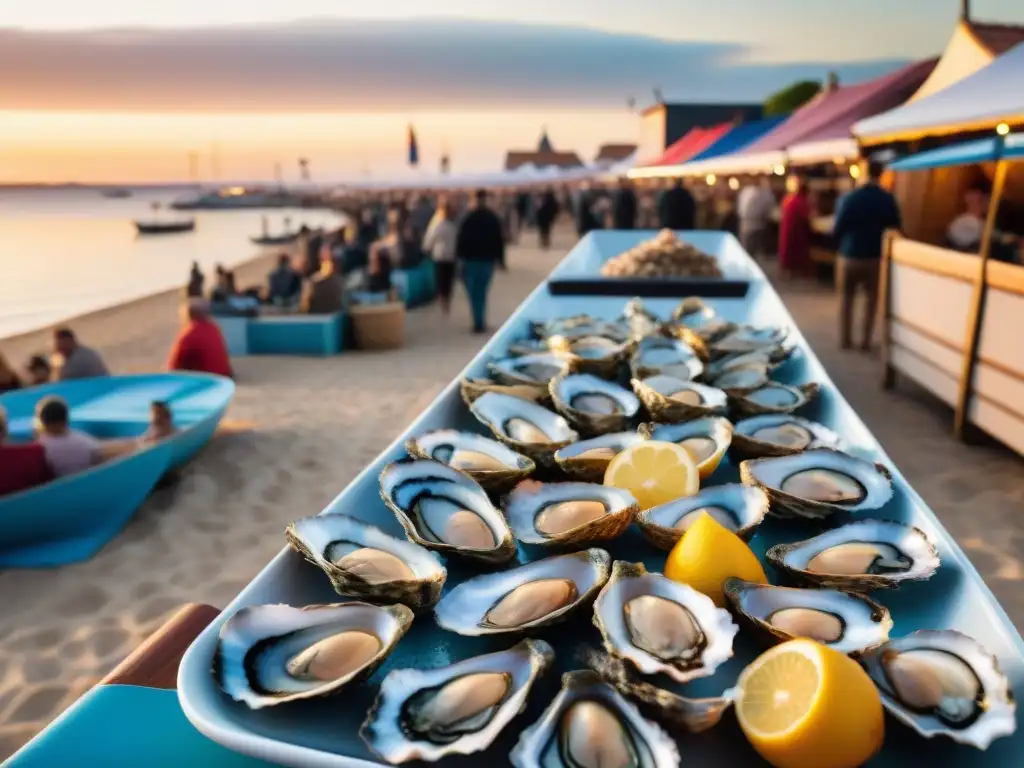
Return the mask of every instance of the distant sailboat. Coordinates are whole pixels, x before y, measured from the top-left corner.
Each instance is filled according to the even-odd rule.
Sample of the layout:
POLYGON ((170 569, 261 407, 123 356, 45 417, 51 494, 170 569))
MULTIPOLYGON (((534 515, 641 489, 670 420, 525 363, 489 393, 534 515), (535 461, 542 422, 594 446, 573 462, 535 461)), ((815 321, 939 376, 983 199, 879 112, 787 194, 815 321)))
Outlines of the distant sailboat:
POLYGON ((184 233, 194 231, 196 224, 194 218, 182 219, 160 219, 157 215, 162 206, 160 202, 153 202, 150 206, 154 213, 154 218, 150 220, 137 220, 133 222, 139 235, 160 235, 184 233))

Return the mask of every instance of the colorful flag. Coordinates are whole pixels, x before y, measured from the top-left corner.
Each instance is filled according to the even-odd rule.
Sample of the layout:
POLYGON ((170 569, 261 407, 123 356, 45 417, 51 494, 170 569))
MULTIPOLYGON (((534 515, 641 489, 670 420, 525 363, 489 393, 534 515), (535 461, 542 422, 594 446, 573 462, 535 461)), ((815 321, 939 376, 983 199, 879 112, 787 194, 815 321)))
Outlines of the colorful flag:
POLYGON ((408 150, 409 164, 412 166, 418 166, 418 149, 415 131, 411 123, 408 128, 408 150))

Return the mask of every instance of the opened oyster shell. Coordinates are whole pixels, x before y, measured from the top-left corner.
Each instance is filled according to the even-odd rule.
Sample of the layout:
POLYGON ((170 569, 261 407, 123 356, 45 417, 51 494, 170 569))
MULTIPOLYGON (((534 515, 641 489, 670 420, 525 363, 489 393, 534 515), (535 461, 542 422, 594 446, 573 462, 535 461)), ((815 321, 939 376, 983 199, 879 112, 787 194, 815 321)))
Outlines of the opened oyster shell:
POLYGON ((442 628, 460 635, 472 636, 526 632, 565 620, 571 612, 589 603, 607 580, 611 566, 609 554, 605 550, 591 549, 576 553, 546 558, 504 571, 473 577, 456 586, 444 596, 435 608, 435 619, 442 628))
POLYGON ((646 439, 643 435, 636 432, 618 432, 572 443, 556 451, 554 458, 559 467, 571 478, 587 482, 602 483, 608 466, 613 458, 625 449, 646 439))
POLYGON ((799 580, 816 585, 860 592, 897 587, 906 581, 925 580, 931 577, 939 567, 940 561, 936 549, 920 529, 889 521, 868 519, 845 525, 801 542, 777 545, 768 550, 766 557, 773 566, 799 580))
POLYGON ((582 314, 568 317, 554 319, 544 323, 535 324, 533 330, 540 337, 545 339, 556 336, 573 339, 589 336, 603 336, 621 342, 629 341, 629 330, 624 324, 600 319, 589 315, 582 314))
POLYGON ((785 456, 748 460, 740 465, 741 478, 744 483, 762 488, 768 495, 771 502, 770 514, 778 517, 821 519, 838 512, 860 512, 879 509, 885 505, 892 496, 893 491, 891 474, 884 466, 868 462, 838 451, 822 448, 785 456))
POLYGON ((594 622, 600 631, 607 651, 629 661, 642 673, 650 675, 664 673, 681 683, 710 675, 733 655, 733 640, 738 630, 728 612, 715 606, 711 599, 690 587, 655 573, 648 573, 643 564, 615 561, 610 578, 599 594, 594 605, 594 622))
POLYGON ((411 540, 420 545, 440 552, 493 563, 507 562, 515 556, 515 544, 504 517, 492 504, 483 488, 465 474, 433 460, 405 459, 387 465, 380 475, 381 497, 396 516, 411 540))
POLYGON ((707 343, 723 336, 736 329, 736 324, 726 320, 719 315, 699 297, 687 297, 673 310, 672 317, 679 325, 695 334, 707 343))
POLYGON ((689 497, 685 497, 641 511, 636 518, 637 524, 648 539, 658 548, 667 551, 671 550, 689 527, 703 513, 707 513, 719 523, 745 540, 749 540, 763 521, 769 506, 768 497, 761 489, 739 484, 726 484, 708 487, 689 497))
POLYGON ((657 375, 671 376, 682 380, 689 381, 698 379, 704 373, 704 364, 692 347, 682 341, 663 337, 652 336, 642 339, 637 345, 630 359, 630 366, 633 378, 642 379, 657 375))
POLYGON ((509 496, 505 504, 505 515, 516 539, 524 543, 547 546, 566 547, 615 538, 628 528, 639 508, 636 501, 628 491, 597 484, 573 482, 561 483, 542 483, 529 481, 520 484, 509 496))
POLYGON ((770 370, 774 370, 787 360, 794 354, 796 347, 779 345, 774 347, 766 347, 747 352, 739 352, 729 353, 718 357, 706 365, 706 377, 710 379, 721 375, 727 371, 737 367, 754 364, 768 366, 770 370))
POLYGON ((518 742, 509 755, 510 762, 517 768, 580 768, 587 766, 634 768, 678 768, 679 754, 675 741, 656 724, 643 718, 638 710, 595 672, 587 670, 566 673, 562 679, 562 688, 538 721, 523 731, 518 742))
POLYGON ((707 377, 710 385, 721 389, 733 397, 752 392, 763 387, 771 381, 771 366, 766 363, 748 363, 729 368, 716 375, 707 377))
POLYGON ((888 609, 862 595, 831 589, 809 589, 781 587, 730 579, 725 584, 725 594, 735 612, 772 644, 800 637, 809 638, 846 654, 862 652, 880 645, 888 640, 893 623, 888 609))
POLYGON ((550 395, 546 383, 520 384, 513 385, 503 384, 492 379, 467 379, 460 381, 460 393, 466 405, 470 406, 483 395, 489 392, 513 397, 547 406, 550 402, 550 395))
POLYGON ((591 374, 571 374, 555 377, 550 384, 550 393, 556 409, 574 429, 587 436, 593 436, 626 429, 640 409, 640 402, 633 392, 591 374))
POLYGON ((533 472, 537 466, 533 460, 514 451, 500 442, 471 433, 445 429, 433 431, 407 439, 406 450, 411 456, 438 461, 467 474, 486 489, 500 492, 507 490, 533 472))
POLYGON ((707 416, 722 415, 726 412, 727 398, 723 391, 697 383, 663 375, 656 375, 643 380, 633 379, 632 384, 634 390, 653 419, 659 422, 677 423, 707 416))
POLYGON ((686 449, 693 459, 698 468, 702 480, 707 479, 718 467, 731 444, 733 429, 732 425, 727 419, 720 417, 707 417, 678 424, 643 424, 638 431, 652 440, 676 443, 686 449))
POLYGON ((543 466, 554 466, 554 452, 577 440, 579 436, 563 417, 534 403, 497 393, 486 393, 476 400, 470 407, 472 413, 480 422, 489 427, 497 439, 521 454, 525 455, 543 466))
POLYGON ((634 340, 640 340, 646 337, 661 335, 665 327, 665 323, 645 306, 641 298, 635 298, 626 303, 620 323, 629 329, 630 338, 634 340))
POLYGON ((492 377, 504 384, 517 385, 547 385, 554 377, 567 370, 570 360, 569 356, 552 352, 543 352, 534 354, 501 359, 488 364, 488 369, 492 377))
POLYGON ((880 690, 883 704, 891 714, 926 738, 941 736, 984 750, 996 739, 1013 734, 1016 730, 1015 703, 1008 679, 999 669, 996 659, 972 638, 952 630, 933 631, 925 630, 892 640, 862 656, 860 662, 880 690))
POLYGON ((591 374, 610 379, 615 378, 621 365, 630 354, 634 346, 633 342, 598 334, 590 334, 578 336, 552 336, 546 341, 553 351, 571 356, 570 368, 574 372, 591 374))
POLYGON ((637 674, 622 660, 610 654, 588 649, 584 654, 585 662, 622 695, 638 703, 642 713, 673 728, 682 728, 691 733, 702 732, 716 726, 733 702, 729 696, 690 699, 638 679, 637 674))
POLYGON ((292 522, 284 532, 290 545, 310 562, 325 572, 339 594, 378 603, 404 603, 417 611, 437 602, 446 579, 446 570, 435 555, 414 543, 394 538, 375 527, 349 516, 340 514, 325 514, 292 522))
POLYGON ((737 415, 742 417, 766 414, 790 414, 814 400, 819 394, 820 386, 813 382, 798 386, 792 386, 770 381, 755 389, 731 395, 729 399, 732 409, 737 415))
POLYGON ((433 762, 452 754, 471 754, 486 749, 515 716, 523 710, 533 684, 555 660, 552 648, 543 640, 525 640, 507 650, 478 656, 447 666, 429 670, 403 669, 390 672, 382 682, 379 694, 360 731, 364 741, 375 754, 393 765, 415 760, 433 762))
POLYGON ((740 326, 716 340, 709 346, 714 357, 737 353, 744 353, 762 349, 777 347, 782 344, 788 334, 787 329, 775 327, 766 327, 740 326))
POLYGON ((393 649, 413 622, 413 611, 405 605, 378 606, 359 602, 297 608, 286 605, 257 605, 239 609, 222 625, 214 656, 213 673, 223 691, 232 698, 254 709, 333 694, 368 677, 393 649))
POLYGON ((842 450, 846 445, 841 437, 821 424, 788 414, 769 414, 744 419, 734 425, 730 456, 739 461, 758 458, 791 455, 802 451, 823 448, 842 450))

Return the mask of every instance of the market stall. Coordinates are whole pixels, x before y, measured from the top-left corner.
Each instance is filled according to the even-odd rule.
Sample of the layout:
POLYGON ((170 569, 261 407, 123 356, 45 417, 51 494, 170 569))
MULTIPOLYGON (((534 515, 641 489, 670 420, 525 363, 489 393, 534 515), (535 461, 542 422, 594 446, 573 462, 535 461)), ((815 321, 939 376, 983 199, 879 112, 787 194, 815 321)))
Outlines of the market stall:
POLYGON ((666 149, 663 154, 651 162, 635 168, 628 174, 633 178, 651 178, 677 176, 674 170, 695 156, 710 147, 731 131, 736 124, 729 122, 709 127, 697 127, 692 129, 666 149))

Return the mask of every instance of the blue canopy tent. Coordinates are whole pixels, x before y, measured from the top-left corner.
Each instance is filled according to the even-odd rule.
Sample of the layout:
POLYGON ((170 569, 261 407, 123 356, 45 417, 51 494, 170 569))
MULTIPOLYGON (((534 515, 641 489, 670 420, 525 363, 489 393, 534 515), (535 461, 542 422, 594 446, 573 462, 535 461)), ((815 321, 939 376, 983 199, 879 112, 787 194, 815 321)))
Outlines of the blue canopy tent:
POLYGON ((896 171, 908 171, 1009 160, 1024 161, 1024 134, 1020 133, 1004 137, 990 137, 944 147, 919 153, 905 157, 891 164, 889 168, 896 171))
POLYGON ((778 126, 788 118, 789 114, 739 124, 703 151, 691 158, 690 162, 705 160, 741 151, 748 146, 778 126))

